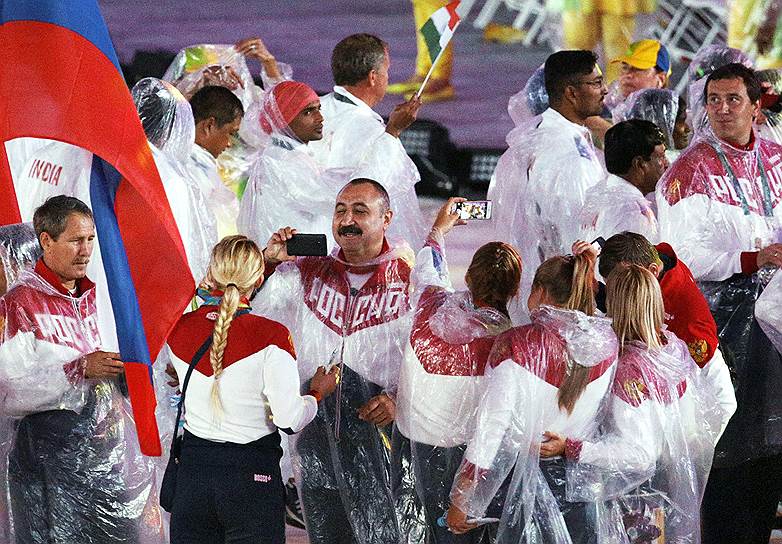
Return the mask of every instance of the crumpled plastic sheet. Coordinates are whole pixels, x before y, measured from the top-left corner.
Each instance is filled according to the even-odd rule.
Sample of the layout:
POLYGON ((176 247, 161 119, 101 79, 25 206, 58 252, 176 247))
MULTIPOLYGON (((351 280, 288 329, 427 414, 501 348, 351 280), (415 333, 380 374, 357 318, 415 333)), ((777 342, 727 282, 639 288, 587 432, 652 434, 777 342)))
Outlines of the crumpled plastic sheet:
POLYGON ((730 63, 740 63, 750 68, 754 68, 754 64, 751 58, 745 53, 739 50, 722 45, 709 45, 700 49, 691 62, 687 70, 688 86, 687 104, 688 108, 688 124, 692 127, 695 137, 708 126, 708 119, 706 115, 704 96, 705 86, 708 76, 717 69, 730 63))
POLYGON ((508 112, 515 125, 519 126, 542 114, 549 106, 549 100, 545 85, 544 63, 536 69, 527 81, 523 89, 509 99, 508 108, 508 112))
MULTIPOLYGON (((393 470, 397 471, 393 478, 394 494, 404 542, 411 544, 450 542, 450 532, 437 523, 449 507, 450 490, 469 438, 474 428, 478 403, 485 389, 486 380, 484 373, 489 354, 497 335, 511 327, 509 318, 493 308, 475 308, 470 292, 452 292, 442 245, 429 243, 418 253, 414 275, 418 299, 400 376, 397 406, 393 470)), ((470 532, 470 542, 479 542, 486 530, 495 531, 495 525, 470 532)))
POLYGON ((755 317, 766 336, 772 341, 777 351, 782 352, 782 274, 778 273, 778 269, 771 269, 763 272, 773 274, 765 288, 756 301, 755 310, 755 317))
POLYGON ((165 542, 162 513, 157 498, 158 486, 153 461, 140 453, 124 380, 83 380, 83 355, 101 348, 95 318, 95 293, 91 290, 74 300, 61 294, 34 272, 23 270, 14 289, 0 300, 0 320, 4 325, 0 354, 0 389, 2 396, 0 407, 0 461, 6 492, 0 498, 0 533, 7 542, 45 543, 54 542, 153 544, 165 542))
POLYGON ((675 149, 673 136, 678 110, 678 96, 675 92, 665 89, 641 89, 628 96, 626 100, 612 110, 613 123, 617 123, 631 119, 640 119, 652 122, 660 129, 666 137, 666 148, 675 149))
MULTIPOLYGON (((699 285, 709 303, 717 325, 721 348, 736 391, 737 409, 718 444, 714 462, 715 466, 731 466, 753 459, 776 454, 782 451, 782 402, 779 392, 782 387, 782 358, 769 337, 764 332, 760 320, 756 319, 756 301, 760 301, 763 293, 763 284, 772 271, 763 270, 751 276, 736 275, 722 282, 700 282, 699 285)), ((763 311, 770 307, 766 301, 774 298, 778 283, 772 280, 771 291, 761 305, 760 314, 766 316, 773 315, 763 311)))
POLYGON ((167 82, 153 78, 144 78, 135 85, 131 92, 151 148, 173 214, 182 239, 191 271, 196 281, 204 277, 208 265, 212 247, 217 243, 217 228, 215 216, 209 212, 206 199, 187 165, 195 142, 195 128, 191 106, 177 88, 167 82))
POLYGON ((607 319, 587 316, 582 313, 544 306, 531 314, 532 324, 512 329, 498 337, 489 360, 486 391, 479 402, 476 429, 471 438, 451 492, 451 503, 471 517, 491 516, 499 518, 498 542, 570 543, 575 542, 595 542, 594 531, 584 506, 568 503, 564 496, 564 468, 555 461, 541 460, 539 453, 544 431, 552 431, 581 441, 595 435, 614 373, 618 347, 616 338, 607 319), (556 389, 540 376, 563 376, 580 365, 585 370, 598 365, 598 377, 590 382, 582 393, 574 410, 569 415, 558 407, 556 389), (494 510, 498 493, 504 501, 500 516, 494 510))
POLYGON ((713 387, 701 377, 685 343, 666 331, 667 345, 650 350, 645 344, 635 341, 626 343, 618 362, 616 375, 600 435, 582 443, 578 461, 567 461, 567 497, 569 501, 595 503, 598 542, 653 542, 664 534, 665 542, 698 542, 700 533, 700 503, 710 469, 715 445, 724 416, 713 387))
POLYGON ((0 297, 13 284, 22 269, 32 268, 43 253, 33 227, 31 223, 22 223, 0 227, 0 276, 0 297))
POLYGON ((344 261, 339 260, 336 251, 329 257, 306 257, 278 266, 253 301, 254 313, 274 319, 287 326, 296 342, 298 367, 304 393, 309 390, 309 383, 318 366, 342 365, 342 376, 337 391, 320 403, 316 419, 294 438, 293 462, 311 543, 318 544, 340 541, 349 533, 355 541, 370 544, 385 544, 398 541, 399 533, 390 486, 390 427, 380 428, 358 419, 357 410, 374 396, 384 392, 395 396, 406 336, 410 325, 407 280, 414 256, 407 245, 392 245, 388 250, 365 266, 374 269, 374 276, 360 289, 349 290, 344 261))

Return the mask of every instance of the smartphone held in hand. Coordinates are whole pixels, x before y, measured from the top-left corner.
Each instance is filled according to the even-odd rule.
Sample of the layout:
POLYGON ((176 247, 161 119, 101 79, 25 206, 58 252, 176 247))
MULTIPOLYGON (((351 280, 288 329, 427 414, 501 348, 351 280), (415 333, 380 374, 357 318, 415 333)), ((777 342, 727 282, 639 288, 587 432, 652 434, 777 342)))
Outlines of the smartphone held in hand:
POLYGON ((327 239, 325 234, 294 234, 287 242, 287 253, 291 256, 327 256, 327 239))
POLYGON ((482 200, 478 201, 465 201, 455 203, 452 209, 454 213, 459 213, 461 220, 486 220, 491 219, 492 209, 492 202, 488 200, 482 200))

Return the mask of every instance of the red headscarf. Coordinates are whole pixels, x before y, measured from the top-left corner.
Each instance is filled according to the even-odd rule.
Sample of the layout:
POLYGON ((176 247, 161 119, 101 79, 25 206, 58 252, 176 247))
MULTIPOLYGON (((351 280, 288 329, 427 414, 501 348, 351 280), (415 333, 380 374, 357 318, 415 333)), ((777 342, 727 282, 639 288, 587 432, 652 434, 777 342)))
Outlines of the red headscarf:
POLYGON ((274 86, 270 92, 265 97, 260 119, 262 129, 269 135, 276 130, 283 130, 303 110, 312 102, 319 98, 313 89, 304 83, 293 81, 283 81, 274 86))

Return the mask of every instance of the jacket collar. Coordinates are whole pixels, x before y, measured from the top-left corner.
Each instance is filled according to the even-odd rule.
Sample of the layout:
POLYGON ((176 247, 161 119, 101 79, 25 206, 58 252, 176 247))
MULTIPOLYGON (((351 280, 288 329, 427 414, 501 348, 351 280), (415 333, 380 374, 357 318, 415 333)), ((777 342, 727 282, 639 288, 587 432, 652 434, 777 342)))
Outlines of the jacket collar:
MULTIPOLYGON (((66 296, 74 297, 62 284, 58 276, 47 266, 41 257, 37 262, 35 268, 35 272, 60 293, 66 296)), ((95 288, 95 284, 85 276, 85 277, 76 280, 76 293, 75 298, 78 298, 91 289, 95 288)))

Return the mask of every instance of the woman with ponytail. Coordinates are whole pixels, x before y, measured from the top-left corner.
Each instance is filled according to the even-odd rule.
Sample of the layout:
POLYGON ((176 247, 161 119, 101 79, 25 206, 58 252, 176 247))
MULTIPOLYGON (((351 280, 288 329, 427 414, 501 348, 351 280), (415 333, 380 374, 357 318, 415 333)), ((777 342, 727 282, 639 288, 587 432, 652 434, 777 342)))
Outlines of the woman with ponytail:
POLYGON ((586 255, 553 257, 542 263, 535 274, 528 302, 532 324, 514 328, 499 336, 494 345, 486 371, 488 385, 478 409, 477 423, 451 492, 451 505, 447 518, 448 527, 457 534, 467 531, 483 518, 500 518, 497 542, 596 543, 595 532, 585 505, 568 501, 565 495, 565 463, 562 457, 542 460, 538 452, 545 429, 584 439, 593 436, 597 429, 598 414, 612 382, 618 347, 616 338, 607 319, 595 317, 593 262, 586 255))
POLYGON ((607 309, 620 344, 620 354, 600 437, 589 440, 578 439, 567 433, 547 432, 548 441, 541 445, 541 457, 548 458, 564 455, 568 462, 567 480, 570 500, 596 504, 600 542, 700 542, 700 505, 724 414, 713 384, 703 379, 685 343, 663 327, 665 316, 659 283, 649 269, 636 265, 614 267, 607 280, 607 309))
POLYGON ((465 199, 454 196, 440 210, 424 247, 418 253, 413 276, 418 299, 399 379, 392 469, 396 476, 393 489, 402 531, 408 544, 476 544, 483 541, 485 527, 460 536, 450 533, 440 520, 448 507, 450 490, 469 438, 474 430, 477 407, 486 385, 484 370, 496 336, 512 327, 508 312, 508 301, 517 294, 522 271, 521 259, 516 249, 504 242, 488 242, 476 251, 464 277, 469 290, 453 291, 445 257, 445 236, 457 225, 465 223, 452 207, 465 199))
POLYGON ((189 365, 195 364, 185 392, 185 415, 184 434, 171 519, 171 542, 184 544, 245 543, 284 544, 284 495, 279 463, 281 454, 279 429, 297 433, 315 417, 319 400, 334 390, 337 376, 320 368, 311 382, 308 395, 300 395, 294 347, 288 330, 279 323, 250 314, 250 296, 264 281, 264 262, 261 252, 255 243, 244 236, 228 236, 213 248, 207 276, 198 293, 205 303, 199 309, 183 316, 170 335, 167 347, 180 384, 184 384, 189 365))

